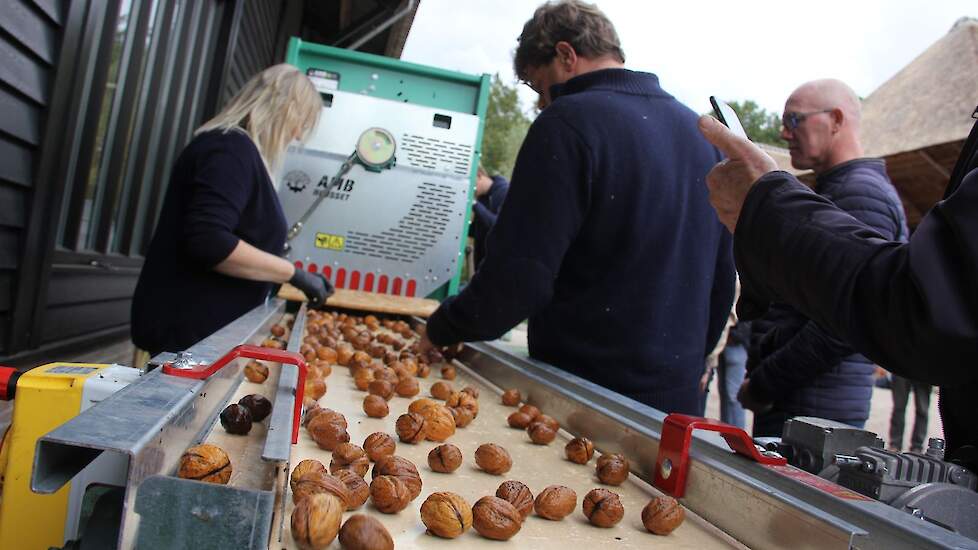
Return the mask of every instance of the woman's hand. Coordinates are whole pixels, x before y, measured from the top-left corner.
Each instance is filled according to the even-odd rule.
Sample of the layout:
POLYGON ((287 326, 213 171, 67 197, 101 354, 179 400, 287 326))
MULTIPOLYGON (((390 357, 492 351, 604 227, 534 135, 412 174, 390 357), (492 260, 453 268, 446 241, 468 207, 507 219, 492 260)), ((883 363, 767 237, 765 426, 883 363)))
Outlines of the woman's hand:
POLYGON ((334 289, 330 282, 321 274, 309 272, 296 268, 289 282, 291 284, 300 290, 306 295, 310 307, 315 308, 324 304, 327 298, 334 293, 334 289))

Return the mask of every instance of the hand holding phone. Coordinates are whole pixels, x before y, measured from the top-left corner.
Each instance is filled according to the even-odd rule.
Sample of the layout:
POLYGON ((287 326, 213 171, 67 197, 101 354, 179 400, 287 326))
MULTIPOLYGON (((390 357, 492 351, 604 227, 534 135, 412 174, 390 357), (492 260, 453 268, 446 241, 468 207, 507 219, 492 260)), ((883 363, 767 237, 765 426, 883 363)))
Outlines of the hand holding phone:
POLYGON ((711 95, 710 100, 713 107, 717 119, 737 135, 745 139, 750 140, 739 119, 735 111, 725 102, 711 95))

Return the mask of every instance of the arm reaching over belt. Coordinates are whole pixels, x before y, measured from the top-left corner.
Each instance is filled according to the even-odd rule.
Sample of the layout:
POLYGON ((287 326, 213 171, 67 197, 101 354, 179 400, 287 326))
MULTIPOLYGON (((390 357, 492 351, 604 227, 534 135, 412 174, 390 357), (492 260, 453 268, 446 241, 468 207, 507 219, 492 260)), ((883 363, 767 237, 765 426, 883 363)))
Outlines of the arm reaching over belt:
POLYGON ((557 116, 542 114, 533 124, 519 153, 509 193, 486 243, 487 255, 467 287, 457 296, 447 299, 428 321, 427 334, 433 344, 443 346, 462 341, 490 340, 497 338, 550 302, 554 291, 554 283, 566 252, 576 237, 588 208, 591 167, 591 153, 573 129, 557 116))

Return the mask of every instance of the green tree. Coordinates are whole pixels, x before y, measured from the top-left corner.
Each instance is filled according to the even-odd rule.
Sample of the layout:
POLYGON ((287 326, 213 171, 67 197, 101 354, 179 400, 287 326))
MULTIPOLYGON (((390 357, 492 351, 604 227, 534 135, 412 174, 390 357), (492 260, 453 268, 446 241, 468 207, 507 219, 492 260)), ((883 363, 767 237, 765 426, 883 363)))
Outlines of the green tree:
POLYGON ((780 138, 781 120, 781 114, 774 112, 769 112, 762 108, 755 102, 751 100, 747 100, 739 102, 733 101, 729 103, 736 112, 746 132, 752 141, 786 148, 786 142, 780 138))
POLYGON ((490 174, 503 176, 509 178, 512 172, 516 157, 531 122, 528 116, 522 110, 516 85, 506 85, 497 72, 492 81, 482 144, 482 164, 490 174))

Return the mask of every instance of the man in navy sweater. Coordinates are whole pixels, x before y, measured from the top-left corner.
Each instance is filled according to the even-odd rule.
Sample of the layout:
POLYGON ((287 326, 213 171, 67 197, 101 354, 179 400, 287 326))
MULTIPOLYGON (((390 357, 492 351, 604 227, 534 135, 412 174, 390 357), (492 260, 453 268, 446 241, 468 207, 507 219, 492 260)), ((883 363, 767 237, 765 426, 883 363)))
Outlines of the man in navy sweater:
POLYGON ((490 176, 483 167, 479 166, 477 174, 476 191, 476 200, 473 206, 473 218, 471 228, 471 234, 474 240, 474 248, 473 252, 476 269, 485 256, 485 243, 487 235, 494 225, 498 214, 509 189, 509 183, 502 175, 490 176))
MULTIPOLYGON (((789 305, 775 303, 762 318, 753 322, 748 364, 748 377, 738 395, 745 407, 755 411, 753 436, 781 436, 785 420, 794 416, 812 416, 834 420, 862 428, 869 415, 875 365, 864 356, 853 351, 848 344, 829 332, 789 305)), ((788 142, 793 167, 800 169, 811 169, 816 175, 815 191, 890 241, 905 242, 909 234, 902 205, 887 175, 884 160, 864 157, 859 138, 860 106, 858 96, 845 84, 833 78, 805 83, 793 92, 786 103, 781 136, 788 142)))
POLYGON ((542 5, 523 29, 514 63, 517 75, 541 95, 548 106, 532 124, 518 156, 509 193, 486 244, 486 257, 465 291, 446 301, 429 320, 427 334, 431 344, 445 346, 458 342, 495 339, 524 319, 529 318, 529 355, 661 410, 696 414, 704 359, 717 342, 733 300, 734 278, 730 237, 710 207, 703 181, 720 156, 697 132, 697 116, 661 89, 656 76, 623 69, 624 55, 611 22, 594 6, 572 0, 542 5))

